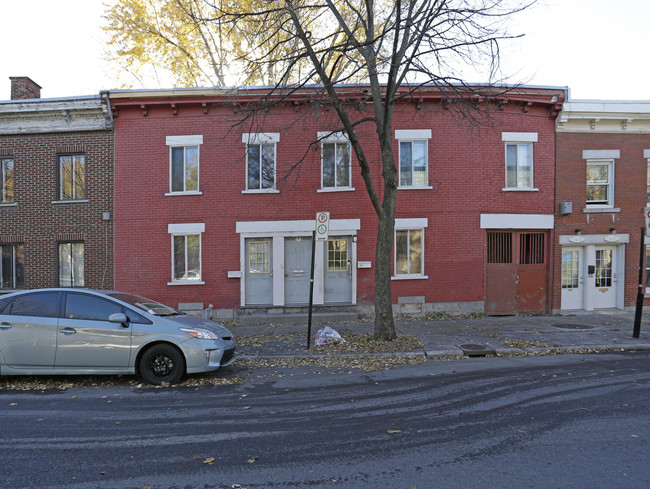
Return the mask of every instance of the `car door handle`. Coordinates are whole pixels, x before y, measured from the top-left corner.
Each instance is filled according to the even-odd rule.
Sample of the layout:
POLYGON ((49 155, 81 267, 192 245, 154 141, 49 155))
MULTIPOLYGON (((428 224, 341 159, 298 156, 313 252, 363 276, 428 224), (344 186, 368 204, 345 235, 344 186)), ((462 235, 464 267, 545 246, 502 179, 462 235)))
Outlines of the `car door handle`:
POLYGON ((76 333, 76 329, 70 327, 66 327, 61 329, 60 328, 59 332, 67 335, 68 334, 72 334, 76 333))
POLYGON ((1 324, 0 322, 0 329, 8 329, 12 328, 12 324, 6 322, 2 322, 1 324))

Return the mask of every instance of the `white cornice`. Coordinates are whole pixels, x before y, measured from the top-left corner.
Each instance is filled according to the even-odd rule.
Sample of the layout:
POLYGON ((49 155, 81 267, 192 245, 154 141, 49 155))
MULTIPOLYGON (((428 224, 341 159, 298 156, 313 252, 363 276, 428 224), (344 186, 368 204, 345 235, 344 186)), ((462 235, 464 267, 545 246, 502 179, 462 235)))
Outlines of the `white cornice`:
POLYGON ((71 98, 16 100, 0 102, 0 134, 30 134, 79 131, 108 130, 112 129, 112 121, 105 98, 97 96, 71 98))
POLYGON ((557 120, 557 132, 627 133, 650 133, 650 101, 606 100, 570 100, 564 104, 563 109, 557 120))

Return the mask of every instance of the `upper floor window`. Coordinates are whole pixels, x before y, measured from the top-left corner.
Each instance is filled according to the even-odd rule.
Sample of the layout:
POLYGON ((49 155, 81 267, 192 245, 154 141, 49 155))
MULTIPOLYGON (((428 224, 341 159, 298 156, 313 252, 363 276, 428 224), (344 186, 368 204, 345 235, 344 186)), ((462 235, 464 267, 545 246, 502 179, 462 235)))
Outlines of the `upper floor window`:
POLYGON ((395 130, 395 138, 399 140, 399 188, 428 188, 428 141, 431 137, 431 130, 395 130))
POLYGON ((0 247, 0 288, 8 288, 17 289, 24 288, 24 244, 2 244, 0 247))
POLYGON ((205 229, 204 223, 191 223, 187 224, 168 224, 168 232, 171 236, 172 242, 172 279, 169 285, 197 284, 203 284, 202 278, 201 261, 201 235, 205 229))
POLYGON ((351 185, 351 156, 350 145, 346 135, 342 133, 337 133, 319 132, 318 136, 321 141, 322 146, 321 155, 321 186, 322 190, 352 190, 351 185))
POLYGON ((614 164, 613 160, 587 160, 587 175, 586 179, 587 187, 587 206, 613 207, 613 190, 614 164))
POLYGON ((534 143, 538 141, 538 133, 515 133, 503 132, 502 139, 505 143, 506 177, 506 183, 505 190, 534 190, 534 166, 533 149, 534 143))
POLYGON ((61 287, 84 287, 85 282, 84 277, 84 259, 85 247, 83 242, 63 242, 58 244, 58 285, 61 287))
POLYGON ((14 163, 12 158, 0 158, 0 203, 12 203, 14 200, 14 163))
POLYGON ((591 212, 596 212, 609 211, 610 208, 617 212, 621 209, 614 209, 615 159, 620 158, 620 150, 583 150, 583 157, 586 161, 586 201, 587 209, 591 209, 591 212))
POLYGON ((253 192, 276 192, 276 146, 280 139, 279 133, 244 133, 242 136, 242 142, 246 144, 246 191, 253 192))
POLYGON ((420 219, 395 219, 395 226, 394 251, 394 274, 393 279, 422 279, 427 278, 424 273, 424 230, 428 225, 428 218, 420 219))
POLYGON ((191 136, 167 136, 166 143, 170 148, 170 193, 166 195, 179 194, 199 194, 199 148, 203 141, 203 135, 193 135, 191 136))
POLYGON ((85 158, 84 154, 74 154, 70 155, 58 155, 58 177, 59 185, 58 200, 76 200, 85 199, 86 195, 85 188, 85 158))
POLYGON ((644 150, 644 157, 647 158, 647 202, 650 206, 650 150, 645 149, 647 150, 644 150))

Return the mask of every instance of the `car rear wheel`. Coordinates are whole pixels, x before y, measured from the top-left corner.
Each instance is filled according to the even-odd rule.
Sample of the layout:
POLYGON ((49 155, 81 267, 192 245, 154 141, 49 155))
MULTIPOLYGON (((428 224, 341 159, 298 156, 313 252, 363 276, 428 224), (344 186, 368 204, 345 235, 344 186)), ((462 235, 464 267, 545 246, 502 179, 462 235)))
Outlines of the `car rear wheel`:
POLYGON ((172 383, 177 381, 182 377, 185 372, 185 362, 182 353, 176 348, 170 345, 164 344, 159 344, 150 348, 142 355, 139 365, 140 374, 147 383, 157 385, 167 382, 172 383))

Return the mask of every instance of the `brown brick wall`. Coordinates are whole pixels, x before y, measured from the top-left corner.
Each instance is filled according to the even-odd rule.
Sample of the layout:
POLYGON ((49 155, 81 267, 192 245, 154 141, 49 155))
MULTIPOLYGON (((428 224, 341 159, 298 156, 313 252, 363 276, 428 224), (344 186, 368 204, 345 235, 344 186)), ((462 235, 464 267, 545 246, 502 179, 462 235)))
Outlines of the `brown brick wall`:
POLYGON ((113 289, 113 266, 113 131, 94 131, 86 132, 33 135, 0 136, 0 154, 13 157, 15 174, 14 191, 15 206, 0 206, 0 243, 23 243, 25 258, 24 268, 25 288, 33 288, 57 286, 57 242, 72 240, 85 242, 85 287, 113 289), (57 198, 57 154, 71 150, 85 154, 85 175, 86 201, 71 203, 53 203, 57 198), (111 220, 103 221, 103 212, 110 212, 111 220))

